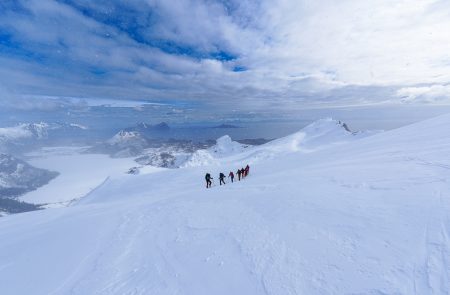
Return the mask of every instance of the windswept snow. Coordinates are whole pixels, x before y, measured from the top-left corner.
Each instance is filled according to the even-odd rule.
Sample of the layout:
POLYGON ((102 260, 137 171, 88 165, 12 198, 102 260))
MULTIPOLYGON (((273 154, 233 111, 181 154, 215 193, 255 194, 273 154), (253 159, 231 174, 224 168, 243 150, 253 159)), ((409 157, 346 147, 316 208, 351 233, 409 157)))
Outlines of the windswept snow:
POLYGON ((0 287, 4 294, 282 294, 450 294, 450 139, 448 135, 449 115, 364 138, 346 131, 342 124, 329 120, 316 123, 293 135, 258 147, 250 147, 239 153, 210 159, 209 165, 162 171, 158 173, 121 176, 108 181, 74 206, 3 217, 0 221, 0 287), (214 175, 236 169, 247 162, 251 164, 250 176, 243 181, 204 189, 204 173, 209 170, 214 175))
POLYGON ((215 156, 216 157, 224 157, 236 154, 244 151, 248 146, 232 141, 228 134, 217 139, 216 143, 213 147, 209 148, 209 152, 215 156))
POLYGON ((245 145, 232 141, 229 136, 224 136, 218 139, 216 144, 210 148, 205 150, 197 150, 182 167, 188 167, 214 165, 218 166, 225 165, 230 162, 236 162, 241 165, 279 157, 291 153, 308 153, 325 149, 329 149, 335 146, 343 144, 379 133, 379 131, 351 132, 344 123, 329 118, 325 118, 312 123, 298 132, 283 138, 281 138, 259 146, 253 146, 245 145))
POLYGON ((220 162, 216 159, 224 158, 238 154, 242 153, 250 145, 245 145, 234 141, 227 135, 221 137, 217 140, 215 145, 205 150, 203 149, 198 150, 192 154, 186 162, 181 167, 191 167, 217 164, 220 162))
POLYGON ((291 135, 274 141, 265 145, 270 149, 277 152, 310 152, 333 147, 333 146, 345 143, 374 134, 374 132, 351 132, 344 123, 329 118, 324 119, 312 123, 304 128, 300 131, 291 135))

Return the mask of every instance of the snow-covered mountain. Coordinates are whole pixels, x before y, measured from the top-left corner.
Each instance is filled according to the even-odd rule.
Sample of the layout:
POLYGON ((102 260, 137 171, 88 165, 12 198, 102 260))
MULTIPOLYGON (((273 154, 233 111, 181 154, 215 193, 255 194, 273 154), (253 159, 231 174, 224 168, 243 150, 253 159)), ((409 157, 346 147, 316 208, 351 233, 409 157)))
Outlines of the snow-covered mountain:
POLYGON ((37 139, 46 137, 49 125, 41 122, 42 123, 21 124, 11 127, 6 127, 0 128, 0 143, 5 143, 13 141, 21 140, 22 139, 37 138, 37 139))
POLYGON ((126 131, 122 130, 115 135, 110 139, 106 142, 111 145, 116 145, 120 147, 131 145, 140 145, 144 146, 146 145, 146 141, 140 133, 135 131, 126 131))
POLYGON ((89 128, 81 124, 71 123, 49 123, 42 122, 38 123, 24 123, 11 127, 0 127, 0 140, 6 141, 11 140, 15 140, 25 138, 33 138, 40 139, 47 138, 49 134, 52 130, 62 130, 66 131, 75 130, 86 130, 89 128))
POLYGON ((368 136, 376 134, 377 132, 366 131, 364 132, 352 132, 346 124, 340 121, 334 120, 330 118, 326 118, 314 122, 304 128, 298 132, 286 137, 274 141, 270 144, 271 150, 278 152, 284 151, 287 152, 295 152, 299 151, 304 152, 310 152, 330 148, 334 146, 346 143, 368 136))
POLYGON ((131 131, 121 130, 111 138, 105 142, 96 145, 91 148, 86 152, 93 153, 100 153, 109 154, 110 156, 118 158, 123 157, 134 157, 142 154, 143 151, 149 144, 146 138, 139 132, 135 131, 131 131))
MULTIPOLYGON (((137 157, 136 162, 142 165, 150 165, 158 167, 171 168, 179 168, 196 150, 207 147, 208 143, 199 143, 187 140, 163 139, 158 139, 148 138, 140 131, 125 129, 120 131, 106 142, 98 144, 87 150, 90 153, 104 153, 116 158, 131 157, 137 157)), ((164 129, 165 123, 154 125, 147 125, 143 123, 138 125, 139 129, 148 129, 152 130, 161 128, 164 129)))
POLYGON ((39 187, 48 183, 52 179, 58 175, 58 173, 37 168, 34 167, 25 162, 10 155, 0 153, 0 198, 10 197, 17 197, 29 191, 35 190, 39 187))
POLYGON ((153 148, 147 148, 143 153, 141 157, 136 158, 136 162, 142 165, 149 165, 157 167, 170 168, 178 168, 185 164, 185 163, 191 156, 194 152, 200 149, 204 148, 208 146, 206 143, 196 143, 191 141, 175 140, 170 140, 165 142, 160 143, 160 146, 153 148))
POLYGON ((321 120, 293 135, 256 147, 250 147, 218 157, 204 148, 213 161, 204 165, 179 169, 160 169, 153 173, 129 175, 109 180, 71 207, 6 216, 0 220, 0 287, 4 294, 276 294, 449 294, 450 290, 450 139, 447 135, 450 119, 448 115, 394 130, 372 135, 351 133, 335 120, 321 120), (250 162, 250 175, 244 180, 208 189, 204 187, 204 172, 210 172, 215 177, 221 172, 232 171, 250 162))
POLYGON ((167 132, 171 130, 170 126, 165 122, 162 122, 154 125, 143 122, 139 123, 134 126, 126 128, 125 131, 134 131, 138 132, 147 136, 150 136, 159 133, 163 133, 167 132))
POLYGON ((228 157, 232 157, 236 161, 254 163, 262 159, 278 157, 282 154, 297 152, 307 153, 329 148, 363 138, 378 133, 378 131, 352 132, 345 123, 328 118, 313 122, 298 132, 283 138, 271 141, 265 144, 257 146, 252 146, 232 141, 229 136, 224 136, 218 139, 215 145, 205 150, 197 150, 182 167, 188 167, 208 165, 223 165, 222 157, 225 162, 229 161, 228 157))
POLYGON ((208 149, 209 152, 213 154, 217 157, 225 157, 230 155, 237 154, 243 152, 247 147, 248 149, 248 145, 241 144, 232 140, 230 136, 226 135, 221 137, 216 141, 216 145, 215 145, 208 149))
POLYGON ((55 139, 59 140, 62 135, 66 137, 73 137, 73 135, 88 130, 88 127, 74 123, 51 123, 41 122, 39 123, 24 123, 9 127, 0 127, 0 151, 6 152, 9 151, 17 151, 17 149, 22 149, 37 144, 41 144, 50 140, 55 139))
POLYGON ((218 159, 233 155, 239 154, 243 152, 247 148, 251 146, 232 141, 231 136, 225 135, 216 140, 216 144, 212 146, 207 149, 201 149, 196 151, 189 157, 185 163, 183 163, 182 167, 192 167, 197 166, 210 165, 218 163, 218 159))

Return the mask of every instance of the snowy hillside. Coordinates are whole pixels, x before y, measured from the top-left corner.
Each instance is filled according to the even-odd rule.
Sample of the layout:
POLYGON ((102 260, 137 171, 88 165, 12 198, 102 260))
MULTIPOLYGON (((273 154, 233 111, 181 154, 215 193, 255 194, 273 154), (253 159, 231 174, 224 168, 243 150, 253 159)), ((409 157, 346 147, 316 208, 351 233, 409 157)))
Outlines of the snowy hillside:
POLYGON ((0 154, 0 198, 5 197, 16 197, 33 190, 48 183, 52 179, 56 177, 58 173, 34 167, 23 161, 7 154, 0 154))
POLYGON ((189 167, 211 165, 216 165, 221 166, 232 161, 253 163, 272 158, 276 158, 291 153, 307 153, 330 148, 379 133, 378 131, 351 132, 344 123, 328 118, 313 122, 298 132, 286 137, 275 140, 259 146, 252 146, 239 143, 231 140, 230 136, 224 136, 218 139, 215 145, 205 150, 197 150, 182 167, 189 167))
POLYGON ((202 149, 198 150, 191 155, 181 166, 185 168, 187 167, 191 167, 217 164, 219 159, 238 154, 242 153, 250 145, 245 145, 234 141, 227 135, 221 137, 217 139, 216 144, 207 149, 202 149))
POLYGON ((72 207, 47 210, 0 217, 0 284, 2 293, 11 294, 297 294, 450 294, 450 139, 447 135, 450 119, 447 115, 395 130, 373 135, 350 133, 343 125, 331 120, 322 120, 293 135, 256 147, 229 150, 231 142, 226 139, 224 156, 216 157, 208 150, 203 150, 203 166, 198 166, 131 175, 110 179, 72 207), (207 170, 215 177, 221 172, 227 173, 249 163, 251 167, 249 177, 239 182, 205 189, 204 175, 207 170))

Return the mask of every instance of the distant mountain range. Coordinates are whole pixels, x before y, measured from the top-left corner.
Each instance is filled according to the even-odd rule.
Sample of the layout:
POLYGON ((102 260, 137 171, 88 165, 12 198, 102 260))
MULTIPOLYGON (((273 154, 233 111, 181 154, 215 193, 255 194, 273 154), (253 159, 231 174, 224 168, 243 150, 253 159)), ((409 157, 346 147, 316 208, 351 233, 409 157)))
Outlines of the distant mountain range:
MULTIPOLYGON (((216 140, 208 139, 202 141, 198 141, 186 139, 175 139, 171 137, 181 134, 192 134, 194 139, 197 132, 201 133, 213 129, 243 128, 238 126, 227 124, 222 124, 214 127, 172 128, 165 122, 153 125, 141 122, 131 127, 122 129, 109 139, 94 146, 86 151, 88 153, 101 153, 110 155, 112 157, 136 157, 135 161, 141 165, 148 165, 169 168, 176 168, 182 166, 196 151, 209 148, 216 145, 216 140)), ((262 139, 250 139, 238 141, 244 145, 258 145, 268 142, 268 140, 262 139)))
POLYGON ((215 126, 214 126, 210 128, 219 129, 229 129, 242 128, 242 127, 230 124, 222 124, 215 126))
POLYGON ((7 127, 0 127, 0 152, 5 152, 12 151, 16 152, 28 149, 37 145, 56 140, 61 140, 62 137, 73 139, 75 135, 84 134, 89 128, 80 124, 70 123, 51 123, 42 122, 38 123, 22 123, 15 126, 7 127))
POLYGON ((125 128, 124 130, 127 131, 135 131, 143 133, 143 134, 155 132, 166 132, 170 130, 171 129, 169 125, 165 122, 162 122, 158 124, 153 125, 142 122, 141 122, 132 127, 125 128))
POLYGON ((86 151, 89 153, 102 153, 107 154, 113 157, 138 157, 135 161, 142 165, 150 165, 169 168, 175 168, 179 166, 180 157, 183 159, 199 149, 212 145, 208 143, 199 143, 188 140, 169 139, 159 138, 154 138, 144 130, 167 130, 168 125, 164 123, 156 125, 143 125, 139 124, 138 127, 128 128, 120 131, 108 140, 94 146, 86 151))
POLYGON ((235 140, 238 142, 242 144, 253 145, 260 145, 264 144, 273 140, 274 139, 257 138, 255 139, 249 139, 235 140))

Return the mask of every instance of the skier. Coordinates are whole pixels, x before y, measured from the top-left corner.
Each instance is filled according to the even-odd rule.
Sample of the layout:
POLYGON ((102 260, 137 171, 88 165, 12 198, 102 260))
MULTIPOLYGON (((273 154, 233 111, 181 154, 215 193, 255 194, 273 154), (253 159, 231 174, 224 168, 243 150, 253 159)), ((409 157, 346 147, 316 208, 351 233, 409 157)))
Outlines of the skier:
POLYGON ((210 188, 212 184, 212 181, 211 180, 213 179, 210 174, 211 173, 206 173, 205 177, 206 183, 206 188, 210 188))
POLYGON ((225 186, 225 180, 224 182, 225 177, 226 176, 222 173, 219 174, 220 185, 222 185, 222 182, 225 186))
POLYGON ((236 173, 237 173, 238 177, 238 181, 242 180, 241 179, 241 174, 242 174, 240 169, 238 169, 236 173))
POLYGON ((230 178, 232 183, 234 182, 234 173, 231 171, 230 170, 229 177, 230 178))
POLYGON ((245 172, 244 168, 240 168, 242 169, 239 171, 241 171, 242 179, 245 177, 245 172))
POLYGON ((249 167, 248 163, 245 169, 245 176, 248 176, 250 167, 249 167))

